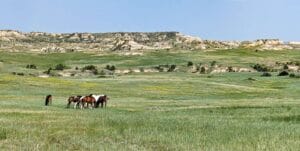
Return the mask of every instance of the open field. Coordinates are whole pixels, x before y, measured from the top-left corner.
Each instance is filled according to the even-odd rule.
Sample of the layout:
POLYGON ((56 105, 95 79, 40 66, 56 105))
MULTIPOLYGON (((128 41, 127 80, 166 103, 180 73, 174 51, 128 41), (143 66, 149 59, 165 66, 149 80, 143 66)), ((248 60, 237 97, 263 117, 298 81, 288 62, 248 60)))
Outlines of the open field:
POLYGON ((140 73, 134 73, 108 78, 86 77, 59 77, 41 78, 27 75, 23 76, 12 75, 11 72, 22 72, 27 73, 44 71, 60 62, 72 68, 93 64, 100 68, 104 68, 107 64, 116 65, 117 69, 148 67, 163 64, 173 64, 185 66, 189 60, 198 63, 208 63, 215 61, 221 65, 245 67, 258 63, 267 64, 277 62, 300 61, 300 55, 299 50, 256 52, 252 50, 220 50, 216 51, 194 51, 170 52, 166 51, 150 52, 140 56, 125 56, 115 53, 101 55, 82 53, 48 54, 12 53, 0 52, 0 119, 0 150, 272 150, 298 150, 300 146, 300 79, 287 77, 278 77, 274 72, 272 77, 260 77, 261 73, 241 73, 197 74, 180 72, 140 73), (110 95, 107 109, 80 110, 66 109, 66 101, 69 96, 79 94, 86 95, 92 93, 104 93, 110 95), (53 105, 49 107, 44 107, 44 97, 48 94, 53 94, 53 105), (35 70, 25 68, 27 64, 36 64, 39 69, 35 70), (248 80, 249 77, 256 80, 248 80))

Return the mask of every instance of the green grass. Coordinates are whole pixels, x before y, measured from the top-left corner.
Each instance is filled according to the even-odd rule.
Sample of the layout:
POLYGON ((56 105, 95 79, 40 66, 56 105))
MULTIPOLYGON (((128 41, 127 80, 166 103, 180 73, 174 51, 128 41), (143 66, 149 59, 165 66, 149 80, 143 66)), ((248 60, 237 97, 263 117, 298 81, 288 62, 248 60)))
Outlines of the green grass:
POLYGON ((0 58, 3 62, 0 75, 0 150, 244 150, 298 150, 300 146, 300 105, 299 98, 300 84, 299 79, 286 77, 261 77, 259 73, 233 73, 215 74, 209 78, 205 75, 178 72, 170 73, 139 73, 120 76, 113 78, 65 78, 61 77, 41 78, 29 76, 15 76, 9 73, 15 71, 33 71, 25 68, 26 64, 36 64, 41 71, 59 63, 63 63, 69 66, 81 66, 93 64, 103 68, 107 64, 114 64, 120 68, 133 68, 163 64, 178 64, 185 65, 188 61, 208 63, 214 60, 221 64, 229 65, 247 66, 253 63, 259 63, 298 60, 300 55, 297 51, 272 51, 258 52, 243 50, 221 50, 210 52, 150 52, 142 56, 122 56, 118 54, 106 54, 102 56, 80 53, 54 54, 47 54, 1 53, 0 58), (65 109, 68 96, 80 94, 86 95, 91 93, 107 93, 111 98, 106 109, 83 110, 65 109), (43 106, 46 94, 53 94, 53 105, 49 107, 43 106), (250 77, 257 81, 246 80, 250 77))

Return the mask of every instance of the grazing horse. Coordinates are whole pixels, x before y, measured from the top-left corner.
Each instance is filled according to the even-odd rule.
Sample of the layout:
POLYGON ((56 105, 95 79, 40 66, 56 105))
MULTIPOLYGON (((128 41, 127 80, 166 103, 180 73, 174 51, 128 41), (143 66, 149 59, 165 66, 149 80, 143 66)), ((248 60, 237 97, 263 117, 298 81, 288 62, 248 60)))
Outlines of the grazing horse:
POLYGON ((95 106, 96 101, 94 97, 92 95, 92 94, 88 96, 81 97, 80 101, 81 103, 81 109, 86 106, 84 105, 87 104, 87 107, 88 109, 90 104, 92 108, 95 106))
POLYGON ((95 104, 95 108, 98 108, 99 106, 99 104, 101 104, 101 108, 106 107, 107 102, 109 98, 108 99, 107 95, 103 95, 101 96, 97 99, 97 100, 95 104))
POLYGON ((45 106, 51 105, 52 103, 52 95, 47 95, 45 101, 45 106))
POLYGON ((82 96, 70 96, 68 99, 67 109, 68 108, 70 108, 71 103, 74 103, 74 108, 76 108, 74 109, 79 108, 80 102, 80 98, 81 100, 82 96))

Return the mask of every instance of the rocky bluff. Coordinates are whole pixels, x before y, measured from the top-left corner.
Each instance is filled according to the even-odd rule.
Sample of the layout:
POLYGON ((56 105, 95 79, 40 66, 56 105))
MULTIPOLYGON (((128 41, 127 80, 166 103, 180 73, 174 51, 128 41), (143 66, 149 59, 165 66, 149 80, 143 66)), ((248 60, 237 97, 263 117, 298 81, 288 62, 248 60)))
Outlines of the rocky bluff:
POLYGON ((0 50, 5 51, 21 51, 44 52, 69 52, 82 51, 91 52, 114 51, 126 51, 149 50, 169 49, 188 50, 224 49, 230 49, 242 47, 243 48, 254 48, 260 50, 281 50, 292 49, 299 46, 295 42, 291 43, 285 43, 277 39, 264 39, 253 41, 245 41, 241 42, 237 41, 225 41, 203 40, 199 38, 182 34, 178 32, 126 32, 104 33, 56 33, 34 32, 27 33, 11 30, 0 30, 0 50))

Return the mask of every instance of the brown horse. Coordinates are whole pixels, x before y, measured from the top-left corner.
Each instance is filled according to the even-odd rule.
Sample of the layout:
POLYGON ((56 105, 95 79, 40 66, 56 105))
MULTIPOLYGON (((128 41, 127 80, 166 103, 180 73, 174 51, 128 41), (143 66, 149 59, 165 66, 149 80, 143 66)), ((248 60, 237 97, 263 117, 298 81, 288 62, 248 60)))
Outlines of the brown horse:
POLYGON ((70 108, 71 103, 74 103, 74 108, 76 108, 74 109, 79 108, 80 102, 80 100, 82 96, 70 96, 68 99, 67 109, 68 108, 70 108))
POLYGON ((52 103, 52 95, 47 95, 45 101, 45 106, 51 105, 52 103))
POLYGON ((91 105, 92 109, 95 105, 96 101, 94 97, 92 95, 91 93, 91 95, 82 97, 80 100, 81 104, 81 109, 86 106, 85 105, 88 105, 85 107, 89 108, 89 105, 91 105))
POLYGON ((102 95, 104 96, 100 96, 98 100, 97 100, 95 104, 95 108, 98 108, 99 106, 99 104, 101 104, 101 108, 106 107, 107 102, 109 98, 108 99, 107 95, 102 95))

